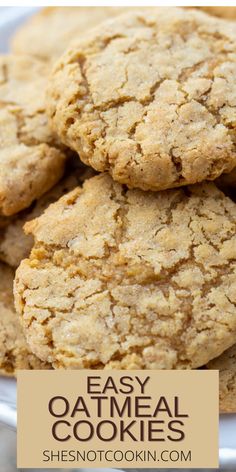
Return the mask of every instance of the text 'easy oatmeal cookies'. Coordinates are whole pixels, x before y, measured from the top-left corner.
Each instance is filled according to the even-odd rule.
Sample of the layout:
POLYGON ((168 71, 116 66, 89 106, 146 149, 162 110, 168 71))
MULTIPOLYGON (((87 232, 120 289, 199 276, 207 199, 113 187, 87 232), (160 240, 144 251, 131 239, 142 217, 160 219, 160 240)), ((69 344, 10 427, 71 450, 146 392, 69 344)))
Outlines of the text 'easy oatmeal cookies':
POLYGON ((0 57, 0 219, 15 214, 28 207, 34 201, 56 184, 64 172, 65 154, 58 147, 57 140, 50 131, 45 110, 45 90, 47 82, 48 70, 46 65, 32 58, 25 56, 6 55, 0 57))
POLYGON ((52 75, 48 95, 48 111, 54 129, 65 143, 79 153, 82 160, 99 171, 108 171, 115 181, 146 190, 159 190, 214 179, 224 172, 230 172, 236 164, 235 128, 236 106, 236 30, 234 24, 193 10, 159 8, 153 11, 127 14, 106 22, 76 41, 58 62, 52 75))
POLYGON ((29 259, 22 262, 16 274, 15 288, 16 306, 21 318, 30 347, 42 360, 52 362, 55 368, 89 368, 156 369, 195 368, 203 365, 234 344, 236 333, 236 236, 236 205, 211 183, 161 192, 143 192, 139 190, 130 190, 114 182, 106 173, 86 181, 82 189, 76 189, 51 206, 42 216, 26 225, 27 232, 33 234, 36 242, 29 259))

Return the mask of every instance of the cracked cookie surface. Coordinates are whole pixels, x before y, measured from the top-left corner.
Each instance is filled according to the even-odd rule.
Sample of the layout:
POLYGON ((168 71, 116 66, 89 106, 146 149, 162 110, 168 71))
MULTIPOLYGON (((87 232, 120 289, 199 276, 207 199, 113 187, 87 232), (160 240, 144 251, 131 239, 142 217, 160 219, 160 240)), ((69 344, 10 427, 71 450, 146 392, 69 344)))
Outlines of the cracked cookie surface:
POLYGON ((220 388, 220 411, 223 413, 236 413, 236 345, 235 345, 229 349, 225 352, 218 358, 210 362, 207 366, 210 369, 219 370, 220 388))
POLYGON ((17 54, 28 54, 43 60, 51 62, 61 55, 68 46, 71 41, 82 33, 97 25, 109 17, 116 16, 129 9, 124 7, 74 7, 49 7, 42 10, 35 15, 19 28, 13 37, 11 44, 13 52, 17 54))
POLYGON ((39 218, 26 225, 27 232, 34 235, 35 243, 29 259, 22 262, 16 273, 15 288, 15 301, 31 348, 42 360, 51 362, 55 368, 67 368, 176 369, 195 368, 205 364, 228 348, 234 343, 236 332, 236 205, 211 183, 160 192, 143 192, 139 190, 130 190, 113 181, 106 173, 85 181, 82 189, 78 188, 55 203, 39 218))
POLYGON ((18 214, 16 218, 11 218, 5 228, 2 228, 0 234, 0 260, 15 268, 20 264, 21 260, 29 256, 31 250, 33 245, 33 236, 25 234, 24 229, 25 223, 41 215, 51 203, 53 203, 58 200, 61 196, 70 191, 79 185, 81 185, 87 178, 91 177, 94 173, 91 168, 86 168, 86 166, 81 166, 82 167, 72 172, 74 173, 65 178, 52 189, 41 197, 31 205, 31 207, 18 214))
POLYGON ((6 265, 0 263, 0 373, 7 375, 15 375, 18 369, 48 369, 49 365, 40 361, 34 354, 32 354, 27 344, 17 315, 14 308, 13 289, 13 285, 14 273, 12 269, 6 265))
POLYGON ((48 93, 48 111, 53 127, 64 143, 79 153, 82 160, 99 171, 108 171, 115 181, 146 190, 159 190, 214 179, 224 172, 230 172, 236 164, 235 126, 236 106, 236 87, 235 83, 236 65, 236 31, 234 25, 194 10, 183 10, 175 8, 158 8, 157 12, 144 12, 127 14, 116 19, 105 22, 72 45, 56 65, 51 77, 48 93))
POLYGON ((48 67, 37 60, 24 56, 5 55, 0 57, 0 217, 9 216, 19 212, 23 209, 29 207, 32 202, 54 186, 63 175, 65 159, 65 154, 57 148, 57 141, 51 132, 49 128, 45 111, 45 91, 48 73, 48 67))

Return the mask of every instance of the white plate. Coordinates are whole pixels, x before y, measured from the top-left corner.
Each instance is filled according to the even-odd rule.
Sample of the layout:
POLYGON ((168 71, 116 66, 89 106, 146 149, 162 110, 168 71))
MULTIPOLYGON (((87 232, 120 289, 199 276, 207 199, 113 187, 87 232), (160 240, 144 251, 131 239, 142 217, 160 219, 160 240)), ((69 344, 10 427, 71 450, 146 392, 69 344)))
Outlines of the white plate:
MULTIPOLYGON (((236 467, 236 415, 221 415, 220 420, 220 462, 223 467, 229 466, 236 467)), ((0 52, 7 52, 9 45, 9 41, 12 34, 20 24, 24 21, 26 17, 32 14, 37 8, 13 7, 0 7, 0 52)), ((0 421, 16 429, 16 380, 0 377, 0 421)))

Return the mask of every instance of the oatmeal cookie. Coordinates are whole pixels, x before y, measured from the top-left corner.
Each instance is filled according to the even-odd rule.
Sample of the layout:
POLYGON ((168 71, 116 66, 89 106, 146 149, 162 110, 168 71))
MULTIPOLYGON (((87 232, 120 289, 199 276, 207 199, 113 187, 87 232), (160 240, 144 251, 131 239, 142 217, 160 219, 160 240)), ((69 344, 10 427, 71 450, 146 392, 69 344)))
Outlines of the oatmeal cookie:
POLYGON ((196 183, 207 179, 213 180, 223 172, 230 172, 236 164, 235 126, 236 108, 236 85, 235 81, 236 67, 236 30, 235 25, 194 10, 158 8, 158 12, 131 13, 106 22, 73 44, 57 64, 52 74, 48 94, 48 111, 53 126, 64 143, 79 153, 82 160, 99 171, 108 171, 116 181, 145 190, 158 190, 196 183))
POLYGON ((33 243, 33 237, 24 233, 24 227, 25 223, 41 215, 50 204, 58 200, 61 196, 70 191, 77 186, 78 183, 75 177, 71 176, 63 180, 38 200, 33 203, 31 207, 18 214, 16 218, 10 220, 9 224, 1 231, 0 238, 0 259, 9 265, 16 268, 20 264, 21 260, 29 256, 33 243))
POLYGON ((37 198, 54 186, 62 176, 64 170, 65 154, 57 148, 57 143, 48 126, 45 110, 45 93, 48 71, 47 67, 39 61, 23 56, 6 55, 8 56, 0 56, 0 217, 14 214, 29 206, 37 198))
POLYGON ((130 8, 122 7, 60 7, 50 7, 41 10, 28 20, 22 27, 18 29, 13 38, 11 46, 14 53, 19 54, 28 54, 45 61, 51 62, 61 55, 68 46, 71 41, 82 33, 97 25, 101 22, 110 17, 119 15, 130 8))
POLYGON ((218 358, 210 362, 207 366, 210 369, 219 370, 220 386, 220 409, 221 413, 236 413, 236 345, 235 345, 229 349, 225 352, 218 358))
POLYGON ((86 181, 82 188, 76 189, 48 208, 42 216, 26 224, 26 231, 34 236, 35 244, 30 257, 22 262, 16 273, 15 292, 16 305, 32 351, 43 360, 52 363, 55 368, 178 369, 195 368, 203 365, 219 355, 234 343, 236 332, 236 205, 211 183, 160 192, 143 192, 139 190, 130 190, 113 181, 107 174, 102 174, 86 181))
POLYGON ((77 170, 74 170, 72 174, 65 178, 52 189, 33 203, 30 208, 25 210, 18 214, 16 218, 11 218, 5 228, 0 233, 0 260, 15 268, 20 264, 21 260, 29 256, 31 250, 33 245, 33 237, 28 234, 26 235, 23 228, 26 222, 31 220, 41 215, 50 204, 58 200, 61 196, 75 188, 76 186, 80 185, 88 178, 94 174, 92 169, 80 166, 77 170))
POLYGON ((14 274, 13 270, 6 265, 0 263, 0 310, 1 314, 0 319, 0 373, 7 375, 15 375, 18 369, 48 369, 49 365, 40 361, 37 357, 32 354, 27 344, 14 307, 13 292, 13 282, 14 274))
POLYGON ((235 5, 234 7, 219 7, 215 6, 211 7, 208 6, 204 7, 200 7, 201 10, 211 15, 233 21, 236 20, 236 9, 235 5))

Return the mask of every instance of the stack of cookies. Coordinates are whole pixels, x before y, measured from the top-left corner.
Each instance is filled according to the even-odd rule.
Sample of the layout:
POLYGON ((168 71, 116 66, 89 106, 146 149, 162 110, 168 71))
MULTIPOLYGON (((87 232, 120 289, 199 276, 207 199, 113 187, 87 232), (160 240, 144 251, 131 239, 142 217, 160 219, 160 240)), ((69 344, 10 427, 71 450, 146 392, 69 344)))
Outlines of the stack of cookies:
MULTIPOLYGON (((14 36, 12 44, 12 55, 1 57, 0 68, 0 259, 0 302, 3 314, 1 326, 0 367, 2 372, 14 374, 18 368, 91 369, 185 369, 207 368, 220 370, 220 407, 223 412, 236 411, 236 206, 234 194, 236 183, 236 23, 193 9, 169 8, 133 8, 51 8, 39 13, 14 36), (12 281, 14 277, 15 309, 13 305, 12 281)), ((225 8, 215 14, 227 17, 229 11, 225 8)))

